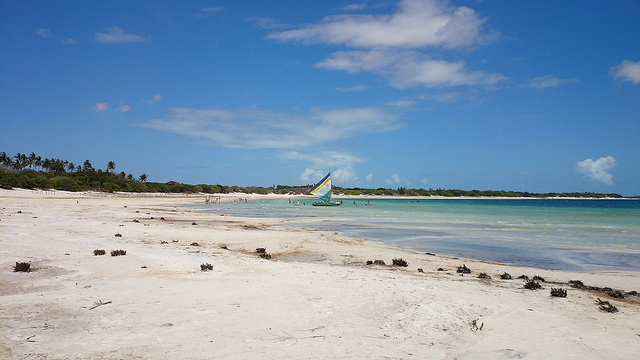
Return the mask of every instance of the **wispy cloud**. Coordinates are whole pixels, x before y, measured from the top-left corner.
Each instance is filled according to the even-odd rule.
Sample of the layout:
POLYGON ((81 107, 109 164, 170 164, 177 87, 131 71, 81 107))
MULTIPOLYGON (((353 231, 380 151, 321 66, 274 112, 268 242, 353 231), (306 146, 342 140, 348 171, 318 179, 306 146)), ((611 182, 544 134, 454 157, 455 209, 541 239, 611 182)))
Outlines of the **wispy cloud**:
POLYGON ((396 173, 391 176, 391 179, 385 179, 385 182, 389 185, 396 185, 400 183, 402 181, 399 175, 399 174, 396 173))
POLYGON ((520 85, 520 87, 524 87, 537 89, 541 89, 555 87, 559 86, 563 84, 568 83, 579 82, 579 79, 563 79, 559 78, 555 75, 551 74, 546 76, 538 77, 528 81, 525 83, 520 85))
POLYGON ((78 43, 77 42, 76 40, 71 38, 67 38, 63 40, 60 40, 60 38, 54 35, 52 31, 49 29, 42 28, 38 28, 36 32, 37 35, 44 39, 48 39, 57 40, 61 42, 66 45, 70 45, 78 43))
POLYGON ((369 51, 358 51, 336 52, 330 57, 315 65, 320 68, 343 70, 353 73, 363 71, 373 71, 387 79, 392 87, 405 88, 417 86, 433 87, 472 86, 492 86, 507 79, 506 76, 478 71, 469 71, 466 67, 464 61, 451 62, 433 59, 429 56, 413 51, 400 51, 393 49, 377 49, 369 51))
POLYGON ((265 17, 249 17, 245 20, 254 24, 255 27, 268 30, 272 30, 290 28, 290 26, 276 22, 273 18, 265 17))
POLYGON ((224 7, 220 6, 216 7, 210 7, 201 9, 193 15, 197 19, 202 19, 210 17, 213 14, 221 11, 224 10, 224 7))
POLYGON ((127 105, 122 105, 118 107, 117 110, 121 112, 127 112, 131 110, 131 106, 127 105))
POLYGON ((43 38, 53 38, 53 34, 51 30, 42 28, 38 28, 36 32, 37 34, 38 35, 43 38))
POLYGON ((369 89, 369 87, 365 85, 358 85, 360 86, 346 87, 348 88, 341 87, 337 87, 336 89, 337 91, 346 92, 360 92, 365 91, 369 89))
POLYGON ((156 94, 154 95, 153 95, 152 99, 147 101, 149 105, 152 105, 160 101, 161 99, 161 94, 156 94))
POLYGON ((171 108, 168 117, 136 123, 133 125, 181 135, 200 143, 231 148, 260 149, 281 149, 306 148, 370 133, 381 133, 396 130, 403 126, 399 114, 380 108, 367 107, 359 108, 326 110, 316 109, 307 114, 293 114, 260 110, 253 108, 233 110, 213 109, 171 108))
POLYGON ((620 65, 615 66, 610 69, 610 73, 615 79, 619 79, 623 81, 627 81, 631 82, 635 85, 640 84, 640 61, 636 62, 624 59, 620 65))
POLYGON ((122 29, 115 26, 110 28, 108 33, 97 33, 95 39, 97 42, 105 44, 116 44, 138 42, 145 42, 149 41, 149 39, 139 35, 133 34, 128 34, 122 29))
POLYGON ((421 86, 429 87, 478 86, 492 87, 508 78, 500 74, 469 70, 463 61, 449 61, 436 59, 426 54, 426 50, 442 48, 447 49, 469 48, 490 43, 498 37, 497 33, 487 30, 484 25, 485 19, 480 17, 475 11, 467 7, 454 7, 445 2, 436 0, 404 0, 399 3, 397 11, 390 15, 351 14, 327 17, 322 22, 290 30, 270 33, 267 38, 283 41, 298 41, 310 44, 317 43, 340 45, 358 50, 338 51, 318 63, 315 67, 352 72, 374 72, 387 79, 392 87, 403 88, 421 86))
POLYGON ((608 185, 613 185, 613 175, 609 171, 616 167, 616 161, 611 155, 606 157, 602 157, 595 161, 589 158, 579 162, 576 165, 577 170, 586 178, 590 180, 608 185))

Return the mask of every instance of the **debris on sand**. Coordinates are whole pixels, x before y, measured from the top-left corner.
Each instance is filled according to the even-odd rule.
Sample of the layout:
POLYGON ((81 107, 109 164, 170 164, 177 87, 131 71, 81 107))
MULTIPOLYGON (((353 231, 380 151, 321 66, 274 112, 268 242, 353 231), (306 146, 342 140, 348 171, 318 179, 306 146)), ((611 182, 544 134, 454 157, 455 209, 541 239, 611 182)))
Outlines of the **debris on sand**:
POLYGON ((470 323, 471 325, 471 330, 476 331, 480 330, 480 332, 483 328, 484 324, 483 322, 480 326, 477 325, 477 321, 480 319, 475 319, 470 323))
POLYGON ((257 247, 255 252, 259 254, 262 253, 266 253, 266 248, 259 247, 258 249, 257 247))
POLYGON ((633 291, 625 293, 622 291, 613 289, 609 287, 601 287, 591 286, 585 285, 582 281, 578 280, 570 280, 569 285, 575 288, 583 290, 588 290, 600 292, 605 293, 609 296, 615 298, 622 299, 626 296, 635 296, 638 292, 633 291))
POLYGON ((618 310, 617 307, 609 303, 611 302, 607 301, 603 301, 599 298, 597 298, 596 303, 599 307, 600 310, 611 313, 615 313, 619 311, 618 310))
POLYGON ((565 289, 559 288, 551 288, 550 295, 553 297, 565 297, 567 296, 567 292, 565 289))
POLYGON ((122 256, 126 255, 126 251, 124 250, 114 250, 112 251, 111 252, 111 256, 122 256))
POLYGON ((263 252, 258 254, 260 255, 259 256, 264 259, 268 259, 267 260, 271 259, 271 255, 269 253, 263 252))
POLYGON ((201 267, 201 271, 213 270, 213 266, 211 264, 207 263, 205 264, 201 264, 200 267, 201 267))
POLYGON ((465 266, 467 265, 465 264, 461 265, 463 266, 458 266, 457 270, 457 274, 458 273, 466 274, 471 273, 471 270, 465 266))
POLYGON ((478 276, 479 279, 491 279, 491 276, 485 273, 480 273, 478 276))
POLYGON ((105 255, 106 253, 106 251, 101 249, 97 249, 93 251, 94 256, 105 255))
POLYGON ((384 261, 385 260, 374 260, 373 263, 375 265, 386 265, 384 261))
POLYGON ((29 272, 31 271, 30 267, 30 263, 24 262, 16 262, 16 264, 14 267, 14 272, 29 272))
POLYGON ((524 286, 525 289, 533 290, 537 290, 542 288, 542 286, 537 282, 531 279, 527 280, 524 286))
POLYGON ((395 266, 407 267, 408 265, 407 261, 401 258, 396 258, 398 259, 392 259, 392 263, 394 267, 395 266))
POLYGON ((189 245, 192 246, 200 246, 199 243, 195 242, 193 242, 189 245))
POLYGON ((545 282, 545 279, 537 275, 534 275, 533 280, 543 282, 545 282))
POLYGON ((512 278, 512 277, 509 273, 505 272, 501 275, 500 274, 501 279, 506 280, 511 280, 512 278))

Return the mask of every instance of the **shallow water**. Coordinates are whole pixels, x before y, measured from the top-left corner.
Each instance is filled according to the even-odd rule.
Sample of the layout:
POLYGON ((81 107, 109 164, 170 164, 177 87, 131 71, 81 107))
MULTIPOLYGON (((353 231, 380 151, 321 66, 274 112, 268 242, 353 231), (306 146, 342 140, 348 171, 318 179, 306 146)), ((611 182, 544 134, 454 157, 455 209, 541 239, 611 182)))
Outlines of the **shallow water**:
POLYGON ((377 199, 363 200, 344 199, 344 205, 336 207, 312 207, 313 199, 301 200, 300 206, 295 206, 285 198, 277 200, 262 200, 243 203, 202 204, 197 207, 213 212, 237 216, 286 218, 295 220, 295 225, 312 227, 340 232, 344 235, 378 241, 403 248, 524 266, 568 270, 595 270, 599 269, 640 270, 640 200, 575 200, 553 199, 423 199, 417 200, 377 199))

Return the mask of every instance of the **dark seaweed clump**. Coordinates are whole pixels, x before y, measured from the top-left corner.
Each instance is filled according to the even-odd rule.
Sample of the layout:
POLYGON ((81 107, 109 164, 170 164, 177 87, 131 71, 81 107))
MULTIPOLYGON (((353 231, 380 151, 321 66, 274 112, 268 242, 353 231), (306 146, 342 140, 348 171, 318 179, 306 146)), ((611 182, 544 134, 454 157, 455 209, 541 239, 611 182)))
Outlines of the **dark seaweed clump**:
POLYGON ((398 259, 393 259, 392 262, 393 266, 396 266, 407 267, 408 265, 407 261, 401 258, 396 258, 398 259))
POLYGON ((201 264, 200 267, 201 267, 201 271, 213 270, 213 266, 211 264, 207 263, 205 264, 201 264))
POLYGON ((525 289, 533 290, 537 290, 542 288, 542 286, 537 282, 531 279, 529 280, 527 280, 524 286, 525 289))
POLYGON ((124 250, 114 250, 112 251, 111 252, 111 256, 122 256, 126 255, 126 251, 124 250))
POLYGON ((606 293, 610 297, 621 299, 627 296, 637 296, 637 292, 633 291, 625 293, 619 290, 616 290, 609 287, 601 287, 589 286, 584 284, 579 280, 570 280, 569 283, 572 287, 583 290, 588 290, 606 293))
POLYGON ((500 274, 501 279, 506 280, 511 280, 512 278, 512 277, 509 273, 505 272, 501 275, 500 274))
POLYGON ((619 311, 618 310, 617 307, 609 303, 611 302, 607 301, 602 301, 599 297, 596 302, 597 305, 599 305, 599 309, 603 311, 611 313, 615 313, 619 311))
POLYGON ((16 262, 16 264, 14 267, 14 272, 29 272, 31 271, 30 267, 30 263, 24 262, 16 262))
POLYGON ((459 266, 457 269, 457 273, 467 274, 472 272, 471 271, 469 268, 468 269, 464 263, 463 266, 459 266))
POLYGON ((553 297, 565 297, 567 296, 567 292, 565 289, 559 288, 551 288, 550 295, 553 297))
POLYGON ((106 251, 105 250, 97 249, 93 251, 94 256, 105 255, 106 253, 106 251))
POLYGON ((480 273, 478 276, 478 278, 483 279, 491 279, 491 276, 485 273, 480 273))

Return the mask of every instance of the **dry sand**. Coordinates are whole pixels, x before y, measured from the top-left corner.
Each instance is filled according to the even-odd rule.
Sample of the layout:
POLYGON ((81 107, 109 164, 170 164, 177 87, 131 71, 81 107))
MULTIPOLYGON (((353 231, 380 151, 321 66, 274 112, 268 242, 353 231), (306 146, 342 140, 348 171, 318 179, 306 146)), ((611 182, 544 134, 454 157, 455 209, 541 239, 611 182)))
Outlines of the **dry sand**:
POLYGON ((637 359, 640 353, 640 301, 631 295, 621 301, 599 292, 574 289, 565 282, 578 279, 588 285, 640 292, 639 272, 569 272, 517 267, 403 250, 334 233, 296 227, 279 219, 244 219, 194 211, 179 205, 204 202, 204 196, 154 196, 89 193, 47 193, 22 190, 0 190, 0 359, 546 359, 637 359), (543 276, 542 290, 526 290, 517 275, 543 276), (409 267, 366 265, 367 260, 381 259, 390 264, 394 258, 404 258, 409 267), (618 307, 617 314, 598 310, 597 297, 618 307), (13 272, 15 262, 31 262, 32 272, 13 272), (551 287, 567 289, 567 298, 550 297, 551 287), (254 253, 256 248, 265 247, 272 260, 261 259, 254 253), (463 262, 473 273, 462 276, 455 271, 463 262), (111 250, 126 249, 126 256, 109 256, 111 250), (212 264, 213 271, 201 271, 200 264, 212 264), (514 276, 513 280, 499 279, 504 271, 514 276), (96 249, 106 249, 106 256, 93 256, 96 249), (482 271, 493 277, 489 280, 476 278, 482 271))

